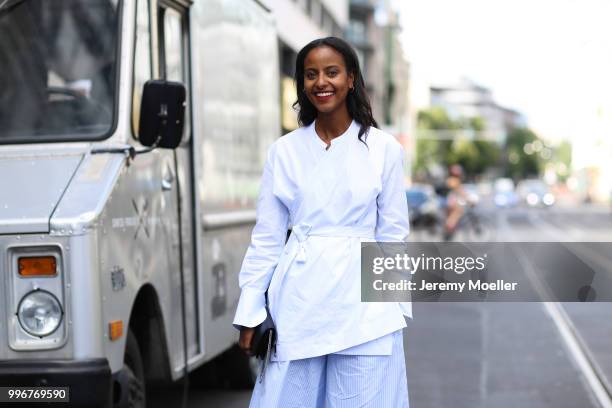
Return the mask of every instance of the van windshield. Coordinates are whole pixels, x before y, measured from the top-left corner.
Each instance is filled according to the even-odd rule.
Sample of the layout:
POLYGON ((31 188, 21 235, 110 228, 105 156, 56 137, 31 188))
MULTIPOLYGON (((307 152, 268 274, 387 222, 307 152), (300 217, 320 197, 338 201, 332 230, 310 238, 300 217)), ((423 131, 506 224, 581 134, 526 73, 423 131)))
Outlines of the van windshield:
POLYGON ((100 139, 110 132, 114 119, 116 88, 115 84, 118 35, 118 0, 1 0, 0 5, 0 143, 17 143, 100 139))

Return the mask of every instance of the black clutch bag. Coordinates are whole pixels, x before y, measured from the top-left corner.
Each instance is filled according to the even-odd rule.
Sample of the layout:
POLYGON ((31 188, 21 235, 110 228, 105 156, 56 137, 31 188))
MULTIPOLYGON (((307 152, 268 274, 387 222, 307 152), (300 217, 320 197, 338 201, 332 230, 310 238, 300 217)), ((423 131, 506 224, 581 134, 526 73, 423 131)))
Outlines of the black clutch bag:
POLYGON ((252 341, 251 350, 256 357, 263 360, 268 360, 271 350, 275 347, 276 333, 276 329, 268 308, 266 304, 266 311, 267 315, 265 320, 260 324, 254 328, 255 330, 252 341))
POLYGON ((268 308, 266 304, 266 311, 267 315, 265 320, 260 324, 254 328, 255 330, 252 341, 251 348, 252 352, 257 358, 262 360, 260 377, 259 382, 263 381, 266 366, 270 358, 271 352, 275 347, 276 337, 276 329, 268 308))

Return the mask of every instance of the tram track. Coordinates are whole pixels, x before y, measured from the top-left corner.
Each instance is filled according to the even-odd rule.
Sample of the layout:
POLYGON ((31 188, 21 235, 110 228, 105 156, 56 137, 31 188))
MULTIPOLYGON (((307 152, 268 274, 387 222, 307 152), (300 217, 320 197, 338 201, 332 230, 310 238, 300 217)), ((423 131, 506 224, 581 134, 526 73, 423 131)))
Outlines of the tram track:
MULTIPOLYGON (((603 408, 612 408, 612 387, 603 370, 597 363, 596 359, 589 349, 584 340, 563 307, 560 302, 541 302, 544 309, 554 324, 569 354, 576 364, 597 403, 603 408)), ((521 264, 521 268, 525 273, 536 291, 543 298, 549 298, 547 290, 539 279, 533 267, 527 260, 526 254, 521 253, 517 258, 521 264)), ((543 231, 558 238, 563 231, 538 217, 529 217, 530 222, 543 231)))

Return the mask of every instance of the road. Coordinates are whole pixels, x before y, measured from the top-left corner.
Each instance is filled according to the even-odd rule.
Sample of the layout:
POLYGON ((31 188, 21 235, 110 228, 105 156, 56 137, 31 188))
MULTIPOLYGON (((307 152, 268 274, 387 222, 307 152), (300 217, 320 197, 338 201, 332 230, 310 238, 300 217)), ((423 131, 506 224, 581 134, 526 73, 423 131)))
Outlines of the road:
MULTIPOLYGON (((462 407, 563 408, 612 407, 610 396, 612 381, 612 305, 608 303, 414 303, 414 320, 410 321, 404 337, 411 408, 462 407)), ((612 241, 612 216, 608 209, 593 207, 559 207, 544 209, 518 208, 499 210, 485 207, 482 211, 489 221, 496 241, 566 241, 571 242, 612 241)), ((189 407, 248 407, 250 391, 191 391, 189 407)), ((612 274, 612 252, 583 243, 580 256, 591 265, 612 274)), ((414 231, 413 240, 432 240, 428 232, 414 231)), ((455 239, 462 239, 459 233, 455 239)))

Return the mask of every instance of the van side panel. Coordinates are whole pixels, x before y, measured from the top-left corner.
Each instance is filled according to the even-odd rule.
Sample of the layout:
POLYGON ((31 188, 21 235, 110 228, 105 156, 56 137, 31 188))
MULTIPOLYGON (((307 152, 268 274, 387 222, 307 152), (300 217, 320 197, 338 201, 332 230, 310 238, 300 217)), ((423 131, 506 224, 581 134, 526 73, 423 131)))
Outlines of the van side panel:
MULTIPOLYGON (((159 149, 128 160, 122 153, 87 154, 81 163, 51 220, 51 234, 70 236, 68 258, 71 268, 74 326, 73 337, 75 358, 101 354, 108 358, 112 373, 122 369, 126 337, 136 296, 143 285, 151 285, 157 295, 161 313, 160 322, 165 328, 165 339, 157 339, 167 345, 170 364, 180 373, 183 357, 179 256, 177 190, 164 191, 161 184, 174 170, 173 151, 159 149), (124 334, 117 340, 109 339, 109 322, 123 320, 124 334)), ((146 317, 134 316, 135 320, 146 317)))
POLYGON ((231 325, 239 294, 238 273, 250 239, 250 233, 255 220, 254 214, 261 174, 268 146, 280 135, 280 94, 278 46, 274 22, 270 14, 255 1, 231 0, 196 1, 191 10, 191 42, 193 89, 193 123, 195 147, 196 202, 201 219, 196 220, 200 245, 199 252, 200 327, 204 332, 204 357, 200 362, 211 359, 237 340, 238 333, 231 325))
MULTIPOLYGON (((173 152, 159 149, 149 153, 136 156, 132 163, 124 168, 101 217, 98 229, 100 279, 103 296, 103 323, 105 327, 105 347, 113 373, 122 367, 126 334, 116 341, 108 339, 108 325, 111 321, 122 320, 127 331, 135 298, 143 285, 150 284, 157 294, 162 315, 171 367, 180 367, 183 363, 182 318, 179 258, 178 215, 176 190, 163 191, 162 182, 173 169, 173 152)), ((143 319, 147 316, 132 316, 132 319, 143 319)))

